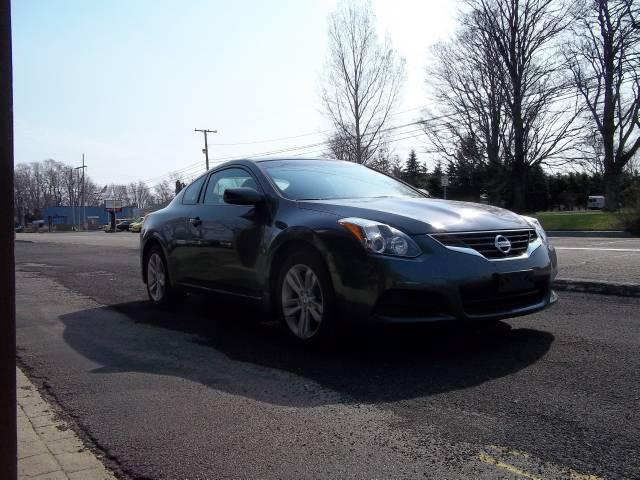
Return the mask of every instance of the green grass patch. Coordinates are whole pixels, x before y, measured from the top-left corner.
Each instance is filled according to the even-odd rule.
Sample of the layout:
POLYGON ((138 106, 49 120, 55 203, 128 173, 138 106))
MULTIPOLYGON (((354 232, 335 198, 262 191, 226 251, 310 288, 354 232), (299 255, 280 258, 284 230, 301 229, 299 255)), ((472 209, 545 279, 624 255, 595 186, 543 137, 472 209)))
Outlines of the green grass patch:
POLYGON ((539 220, 545 230, 625 230, 620 217, 617 213, 597 211, 584 211, 582 212, 539 212, 532 216, 539 220))

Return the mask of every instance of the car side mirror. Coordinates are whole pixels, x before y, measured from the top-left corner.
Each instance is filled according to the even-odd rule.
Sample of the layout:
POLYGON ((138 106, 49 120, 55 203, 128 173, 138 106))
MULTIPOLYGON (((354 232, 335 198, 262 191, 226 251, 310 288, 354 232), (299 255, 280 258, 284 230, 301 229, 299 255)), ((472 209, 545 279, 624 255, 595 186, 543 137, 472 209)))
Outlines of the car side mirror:
POLYGON ((237 205, 256 205, 264 202, 266 196, 252 188, 246 187, 240 187, 238 188, 229 188, 224 191, 223 199, 225 203, 237 205))

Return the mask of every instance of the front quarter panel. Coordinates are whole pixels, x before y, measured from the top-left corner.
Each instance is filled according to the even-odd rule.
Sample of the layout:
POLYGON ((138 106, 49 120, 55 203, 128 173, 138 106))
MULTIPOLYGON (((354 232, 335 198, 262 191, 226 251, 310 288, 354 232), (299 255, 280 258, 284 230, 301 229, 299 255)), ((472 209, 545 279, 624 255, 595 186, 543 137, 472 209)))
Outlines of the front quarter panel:
MULTIPOLYGON (((335 293, 339 311, 349 314, 358 304, 369 305, 373 300, 369 296, 373 286, 384 280, 361 245, 338 223, 340 217, 330 213, 298 208, 295 203, 284 200, 282 204, 266 246, 268 253, 265 271, 265 286, 270 286, 269 278, 273 280, 278 273, 274 260, 282 254, 286 254, 295 244, 305 244, 319 252, 325 261, 330 274, 335 293)), ((269 298, 270 292, 268 287, 265 292, 265 297, 269 298)))

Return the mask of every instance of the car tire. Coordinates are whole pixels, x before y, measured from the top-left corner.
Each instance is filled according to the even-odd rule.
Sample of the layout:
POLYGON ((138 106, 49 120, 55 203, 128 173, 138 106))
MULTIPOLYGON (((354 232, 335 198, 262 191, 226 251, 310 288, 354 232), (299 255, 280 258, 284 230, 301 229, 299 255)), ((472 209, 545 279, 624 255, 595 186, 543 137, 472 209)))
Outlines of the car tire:
POLYGON ((162 250, 159 246, 153 246, 150 250, 146 257, 144 266, 146 275, 146 287, 149 298, 154 305, 165 308, 175 305, 177 297, 175 290, 172 288, 167 267, 167 263, 162 250))
POLYGON ((275 296, 275 303, 277 315, 286 331, 296 342, 308 345, 317 345, 325 343, 335 335, 336 324, 335 315, 335 295, 329 272, 323 259, 316 253, 310 250, 299 250, 288 256, 280 267, 276 281, 275 296))

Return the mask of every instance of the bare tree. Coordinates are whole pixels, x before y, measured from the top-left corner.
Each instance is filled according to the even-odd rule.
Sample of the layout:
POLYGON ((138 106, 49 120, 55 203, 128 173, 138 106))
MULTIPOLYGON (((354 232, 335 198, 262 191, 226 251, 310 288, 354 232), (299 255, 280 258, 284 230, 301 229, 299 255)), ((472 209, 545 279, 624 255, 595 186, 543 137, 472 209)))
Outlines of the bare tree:
POLYGON ((541 165, 568 162, 579 132, 575 120, 579 110, 567 100, 567 84, 562 75, 562 64, 556 60, 557 42, 567 23, 563 16, 568 9, 561 0, 466 0, 468 9, 461 17, 461 27, 452 41, 436 45, 433 50, 435 61, 427 73, 426 83, 432 92, 435 107, 429 111, 423 125, 432 146, 451 163, 457 163, 457 152, 471 141, 474 146, 478 161, 487 168, 491 165, 503 172, 511 185, 512 197, 507 202, 516 210, 526 210, 527 188, 529 172, 541 165))
POLYGON ((14 198, 15 220, 19 223, 24 223, 26 215, 30 213, 31 209, 29 194, 28 195, 31 171, 29 165, 23 164, 17 164, 14 173, 14 198))
POLYGON ((30 166, 31 175, 30 176, 28 186, 28 191, 31 207, 31 212, 38 215, 41 207, 47 205, 43 205, 42 190, 42 172, 41 164, 34 162, 30 166))
POLYGON ((495 68, 499 71, 500 89, 504 99, 504 114, 508 122, 508 128, 504 135, 502 144, 513 187, 512 208, 521 211, 527 207, 527 179, 530 170, 542 164, 554 161, 569 160, 579 131, 575 121, 579 110, 566 100, 567 81, 562 77, 563 65, 557 52, 557 43, 570 22, 568 3, 562 0, 467 0, 470 7, 483 17, 479 27, 490 40, 496 53, 495 68))
MULTIPOLYGON (((18 164, 15 169, 14 178, 15 215, 18 221, 22 222, 28 216, 39 217, 42 208, 48 207, 80 204, 82 187, 80 177, 73 167, 51 159, 40 162, 36 162, 29 164, 18 164)), ((85 206, 97 206, 101 204, 100 195, 94 195, 98 188, 87 175, 85 179, 85 206)))
POLYGON ((154 186, 155 201, 160 204, 164 204, 169 202, 174 196, 174 192, 169 181, 165 179, 154 186))
POLYGON ((151 198, 151 194, 146 184, 141 181, 136 182, 131 182, 127 187, 128 191, 128 195, 131 200, 131 206, 138 208, 145 208, 150 202, 151 198))
POLYGON ((567 56, 575 85, 586 106, 587 114, 600 137, 605 188, 608 208, 614 209, 618 207, 621 175, 640 147, 640 28, 637 23, 638 6, 631 0, 584 0, 582 8, 576 15, 574 25, 575 40, 571 44, 567 56))
POLYGON ((377 170, 389 175, 400 178, 402 175, 402 163, 398 155, 389 146, 389 142, 384 142, 377 151, 375 155, 368 164, 369 167, 377 170))
POLYGON ((129 188, 124 184, 117 184, 113 183, 108 186, 106 194, 107 198, 121 200, 123 206, 132 206, 132 199, 130 195, 129 188))
POLYGON ((435 107, 428 113, 423 125, 430 142, 437 152, 450 160, 455 160, 457 148, 471 138, 478 147, 484 161, 503 166, 505 161, 505 151, 511 148, 512 139, 509 135, 509 123, 505 117, 505 97, 500 76, 503 72, 497 67, 500 59, 491 35, 488 33, 487 20, 483 11, 474 10, 461 16, 461 27, 452 42, 438 44, 433 48, 434 62, 427 72, 426 84, 432 91, 435 107))
POLYGON ((340 132, 335 132, 328 140, 326 154, 328 157, 348 161, 356 162, 355 152, 348 137, 340 132))
POLYGON ((358 3, 354 0, 341 4, 329 19, 329 56, 326 68, 326 84, 322 96, 324 111, 335 127, 335 133, 330 140, 332 153, 337 157, 366 165, 375 155, 383 141, 381 131, 398 99, 399 92, 405 76, 405 62, 393 49, 388 37, 381 43, 375 29, 375 19, 370 3, 358 3))
POLYGON ((102 188, 93 182, 89 177, 85 177, 85 202, 86 206, 100 207, 104 206, 104 195, 107 191, 107 187, 105 186, 102 188))

